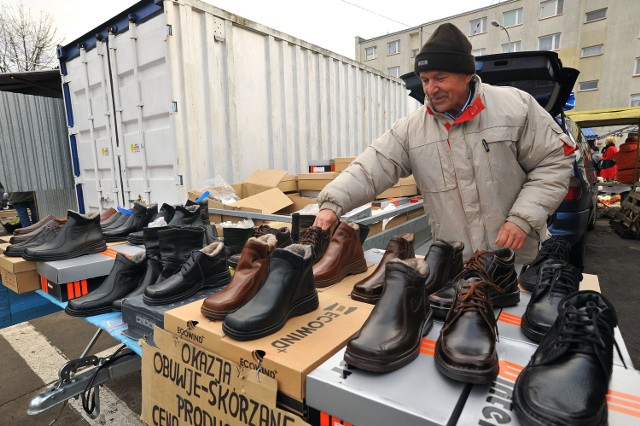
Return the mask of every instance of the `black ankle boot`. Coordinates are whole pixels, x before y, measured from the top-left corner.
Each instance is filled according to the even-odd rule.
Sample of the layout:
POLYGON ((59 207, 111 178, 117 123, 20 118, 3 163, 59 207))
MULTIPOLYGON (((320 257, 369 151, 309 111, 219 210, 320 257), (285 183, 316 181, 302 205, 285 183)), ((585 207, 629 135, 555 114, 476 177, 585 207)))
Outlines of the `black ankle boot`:
POLYGON ((249 238, 253 236, 255 231, 253 227, 247 228, 228 227, 223 229, 223 239, 227 258, 228 258, 236 254, 240 254, 245 244, 249 238))
POLYGON ((35 261, 50 261, 75 258, 82 255, 102 252, 107 249, 106 242, 105 242, 99 220, 99 214, 96 213, 85 215, 69 210, 66 223, 53 239, 38 247, 34 247, 25 249, 23 256, 26 260, 35 261))
MULTIPOLYGON (((171 220, 176 208, 166 203, 164 203, 160 209, 154 217, 149 220, 149 224, 150 223, 162 217, 168 225, 171 220)), ((127 238, 128 243, 135 245, 140 245, 144 243, 144 238, 143 231, 141 230, 136 232, 130 233, 127 238)))
POLYGON ((169 228, 158 231, 159 246, 161 261, 163 267, 162 271, 158 277, 156 283, 163 281, 178 272, 193 250, 198 250, 203 247, 202 240, 203 242, 204 231, 202 227, 169 227, 169 228))
POLYGON ((111 312, 112 308, 112 304, 115 300, 123 297, 135 289, 144 275, 146 270, 145 253, 139 253, 130 259, 122 253, 118 253, 111 271, 100 287, 90 293, 75 299, 70 300, 64 312, 72 316, 91 316, 111 312))
POLYGON ((177 273, 165 280, 147 287, 144 292, 144 302, 150 305, 163 305, 177 302, 186 299, 200 290, 207 287, 213 288, 224 286, 232 279, 227 265, 223 242, 215 242, 210 245, 199 250, 194 250, 177 273))
POLYGON ((151 218, 158 214, 158 209, 157 204, 152 204, 147 207, 139 203, 135 203, 132 213, 124 224, 118 227, 108 229, 104 231, 104 235, 107 242, 124 241, 130 233, 140 231, 148 224, 151 218))
POLYGON ((165 227, 159 227, 157 228, 144 228, 142 232, 144 237, 143 242, 145 246, 146 260, 146 271, 144 276, 135 289, 125 296, 114 301, 112 307, 114 310, 121 311, 122 307, 122 303, 125 298, 131 298, 143 294, 146 287, 155 283, 160 275, 163 268, 160 256, 159 241, 158 232, 169 228, 165 227))

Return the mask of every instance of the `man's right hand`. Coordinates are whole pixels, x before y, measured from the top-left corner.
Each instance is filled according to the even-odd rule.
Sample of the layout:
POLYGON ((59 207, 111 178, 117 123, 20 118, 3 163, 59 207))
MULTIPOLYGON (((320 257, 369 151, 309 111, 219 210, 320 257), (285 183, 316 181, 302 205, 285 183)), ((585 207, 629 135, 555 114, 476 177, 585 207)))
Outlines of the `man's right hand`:
POLYGON ((339 221, 337 215, 333 210, 327 209, 321 209, 318 213, 314 222, 314 226, 319 226, 323 231, 329 229, 334 230, 337 225, 339 221))

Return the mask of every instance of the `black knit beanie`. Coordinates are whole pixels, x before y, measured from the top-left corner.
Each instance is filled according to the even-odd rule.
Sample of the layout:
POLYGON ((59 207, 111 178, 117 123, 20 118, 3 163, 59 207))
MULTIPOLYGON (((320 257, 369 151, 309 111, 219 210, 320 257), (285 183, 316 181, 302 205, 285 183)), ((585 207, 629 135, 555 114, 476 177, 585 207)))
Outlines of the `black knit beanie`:
POLYGON ((419 75, 420 72, 435 70, 466 74, 471 74, 475 73, 475 59, 471 54, 472 46, 467 38, 455 25, 448 23, 443 23, 432 34, 422 48, 415 60, 415 73, 419 75))

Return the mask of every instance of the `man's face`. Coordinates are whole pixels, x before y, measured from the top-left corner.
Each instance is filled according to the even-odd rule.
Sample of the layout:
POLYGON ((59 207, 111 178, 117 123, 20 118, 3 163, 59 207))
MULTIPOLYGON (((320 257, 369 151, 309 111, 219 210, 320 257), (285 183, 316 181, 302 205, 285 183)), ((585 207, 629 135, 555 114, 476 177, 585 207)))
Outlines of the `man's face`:
POLYGON ((468 97, 468 85, 472 78, 472 74, 463 74, 444 71, 424 71, 419 73, 424 92, 436 111, 441 113, 452 110, 459 112, 467 101, 468 97))

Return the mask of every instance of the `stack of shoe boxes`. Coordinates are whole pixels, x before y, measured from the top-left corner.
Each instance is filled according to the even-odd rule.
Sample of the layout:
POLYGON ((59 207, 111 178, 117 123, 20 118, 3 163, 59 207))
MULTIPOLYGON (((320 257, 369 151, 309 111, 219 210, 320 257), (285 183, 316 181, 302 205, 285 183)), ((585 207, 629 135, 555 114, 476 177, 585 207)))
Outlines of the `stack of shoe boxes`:
POLYGON ((8 257, 0 254, 0 272, 4 286, 10 289, 16 293, 23 293, 36 290, 40 287, 39 278, 36 272, 36 263, 24 260, 20 257, 8 257))

